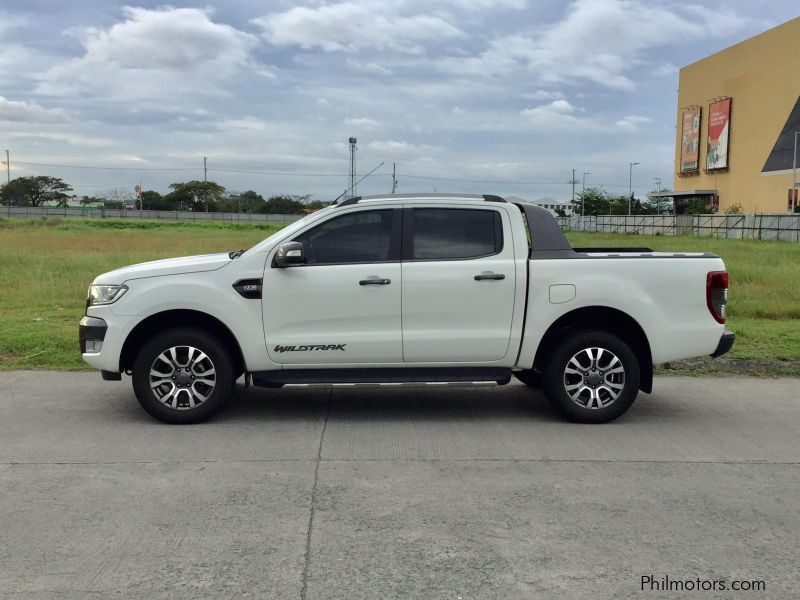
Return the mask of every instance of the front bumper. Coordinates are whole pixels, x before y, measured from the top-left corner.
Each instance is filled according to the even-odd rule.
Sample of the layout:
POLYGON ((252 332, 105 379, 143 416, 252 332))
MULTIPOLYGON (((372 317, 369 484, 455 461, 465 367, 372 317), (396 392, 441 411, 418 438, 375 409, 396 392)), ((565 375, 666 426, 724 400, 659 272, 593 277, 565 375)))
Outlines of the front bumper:
MULTIPOLYGON (((102 319, 96 317, 84 316, 81 320, 79 326, 79 341, 81 354, 87 353, 87 346, 97 342, 104 342, 108 327, 106 322, 102 319)), ((90 348, 88 352, 99 352, 99 349, 90 348)))
POLYGON ((721 356, 729 351, 733 345, 735 340, 735 333, 726 331, 722 335, 720 339, 719 343, 716 349, 710 356, 715 358, 721 356))

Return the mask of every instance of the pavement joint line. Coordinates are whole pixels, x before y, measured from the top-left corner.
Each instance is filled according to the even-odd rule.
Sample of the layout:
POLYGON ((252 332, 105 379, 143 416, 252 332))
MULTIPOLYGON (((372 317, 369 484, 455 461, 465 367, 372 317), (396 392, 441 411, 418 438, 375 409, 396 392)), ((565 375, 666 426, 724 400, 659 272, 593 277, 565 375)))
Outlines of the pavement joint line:
POLYGON ((289 463, 298 462, 332 463, 343 462, 409 463, 480 462, 541 463, 578 463, 601 464, 723 464, 744 465, 800 465, 800 461, 774 461, 758 459, 750 460, 663 460, 599 459, 551 459, 499 458, 401 458, 394 459, 370 458, 341 458, 319 456, 315 458, 235 459, 221 459, 164 461, 160 460, 148 461, 0 461, 0 466, 85 466, 108 465, 156 465, 189 464, 215 464, 285 462, 289 463))
POLYGON ((315 506, 318 484, 319 468, 322 461, 322 453, 325 433, 329 419, 331 408, 333 393, 333 387, 329 391, 328 398, 323 426, 321 431, 311 494, 310 510, 309 519, 306 535, 304 565, 302 574, 300 598, 303 600, 307 599, 309 573, 310 573, 311 545, 315 512, 315 506))

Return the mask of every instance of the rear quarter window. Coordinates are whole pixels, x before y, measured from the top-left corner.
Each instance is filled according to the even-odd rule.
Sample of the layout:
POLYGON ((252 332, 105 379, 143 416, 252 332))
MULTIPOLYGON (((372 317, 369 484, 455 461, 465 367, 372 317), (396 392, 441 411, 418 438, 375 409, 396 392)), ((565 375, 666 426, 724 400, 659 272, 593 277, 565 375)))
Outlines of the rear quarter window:
POLYGON ((410 256, 411 260, 449 260, 477 258, 499 253, 503 247, 502 218, 498 211, 481 209, 420 208, 414 208, 412 214, 412 234, 410 256))

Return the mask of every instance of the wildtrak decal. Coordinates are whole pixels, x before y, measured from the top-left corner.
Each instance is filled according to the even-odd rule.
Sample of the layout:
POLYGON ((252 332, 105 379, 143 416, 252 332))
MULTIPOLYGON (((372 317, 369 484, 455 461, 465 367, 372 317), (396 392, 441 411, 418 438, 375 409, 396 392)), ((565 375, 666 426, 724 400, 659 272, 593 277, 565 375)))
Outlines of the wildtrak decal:
POLYGON ((288 352, 298 352, 321 351, 337 351, 335 350, 345 351, 346 344, 338 344, 336 345, 313 345, 289 346, 275 345, 274 351, 279 353, 288 352))

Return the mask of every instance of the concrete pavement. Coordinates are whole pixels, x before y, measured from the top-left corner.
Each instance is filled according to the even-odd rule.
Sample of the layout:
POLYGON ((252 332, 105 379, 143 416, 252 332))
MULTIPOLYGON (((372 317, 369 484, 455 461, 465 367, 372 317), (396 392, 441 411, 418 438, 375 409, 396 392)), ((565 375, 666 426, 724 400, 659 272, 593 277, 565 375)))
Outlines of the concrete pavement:
MULTIPOLYGON (((682 579, 763 579, 767 591, 732 596, 789 598, 797 593, 796 558, 800 551, 800 399, 797 379, 658 377, 653 395, 642 395, 627 416, 608 426, 586 426, 561 422, 541 397, 518 383, 503 387, 472 387, 242 389, 230 407, 211 423, 183 428, 153 422, 137 405, 128 382, 102 382, 96 373, 0 372, 0 597, 41 598, 127 597, 140 598, 248 597, 259 598, 606 598, 683 597, 640 590, 641 575, 682 579)), ((732 597, 706 592, 699 597, 732 597)))

